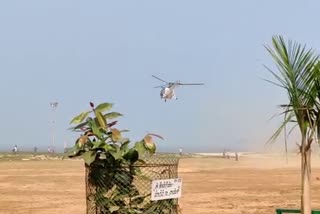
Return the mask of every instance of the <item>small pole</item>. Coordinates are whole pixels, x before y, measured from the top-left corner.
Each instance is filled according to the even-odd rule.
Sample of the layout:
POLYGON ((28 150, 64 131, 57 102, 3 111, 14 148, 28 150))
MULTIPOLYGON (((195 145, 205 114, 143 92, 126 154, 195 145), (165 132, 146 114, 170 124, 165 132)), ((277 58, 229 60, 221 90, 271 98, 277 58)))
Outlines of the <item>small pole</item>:
POLYGON ((58 102, 52 102, 51 101, 50 106, 52 110, 52 121, 51 119, 52 127, 52 148, 51 148, 53 153, 54 153, 55 147, 55 120, 54 115, 55 117, 55 111, 58 105, 58 102))

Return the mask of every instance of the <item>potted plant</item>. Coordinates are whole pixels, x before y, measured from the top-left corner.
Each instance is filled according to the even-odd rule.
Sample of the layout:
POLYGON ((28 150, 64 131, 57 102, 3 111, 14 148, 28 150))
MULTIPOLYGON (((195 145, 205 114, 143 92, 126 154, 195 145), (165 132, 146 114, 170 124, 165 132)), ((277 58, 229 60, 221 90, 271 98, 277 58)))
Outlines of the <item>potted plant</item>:
POLYGON ((75 125, 72 130, 81 134, 67 154, 69 158, 81 157, 85 161, 86 175, 86 191, 87 213, 105 213, 124 214, 151 213, 158 209, 157 213, 172 213, 169 207, 173 205, 164 201, 160 203, 150 201, 150 187, 148 186, 148 191, 143 191, 143 185, 139 185, 139 180, 147 180, 149 186, 152 179, 143 173, 140 166, 147 163, 143 159, 153 155, 156 150, 156 146, 153 140, 153 136, 163 139, 160 135, 148 134, 141 140, 132 144, 128 138, 124 138, 122 134, 128 130, 119 130, 115 127, 117 123, 115 119, 123 115, 117 112, 110 112, 113 106, 111 103, 103 103, 96 106, 90 102, 91 109, 83 112, 72 119, 70 123, 75 125))

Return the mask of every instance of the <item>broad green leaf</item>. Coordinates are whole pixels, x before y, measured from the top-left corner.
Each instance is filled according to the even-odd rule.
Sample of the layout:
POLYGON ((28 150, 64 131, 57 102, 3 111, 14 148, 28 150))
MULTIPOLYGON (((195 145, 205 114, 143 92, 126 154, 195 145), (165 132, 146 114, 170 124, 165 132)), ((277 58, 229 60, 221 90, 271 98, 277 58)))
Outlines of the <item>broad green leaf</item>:
POLYGON ((120 159, 122 156, 121 152, 118 150, 116 151, 110 151, 110 153, 115 159, 116 160, 120 159))
POLYGON ((121 208, 118 206, 110 206, 109 209, 110 212, 112 213, 119 210, 121 208))
POLYGON ((94 161, 96 157, 96 153, 93 151, 89 151, 85 152, 82 156, 82 157, 84 160, 86 164, 90 166, 93 161, 94 161))
POLYGON ((95 120, 92 120, 90 123, 90 125, 94 134, 99 138, 101 138, 101 137, 103 134, 97 125, 95 120))
POLYGON ((88 121, 84 121, 86 122, 81 123, 78 125, 74 127, 69 128, 69 130, 75 130, 85 127, 88 123, 88 121))
POLYGON ((112 198, 113 201, 126 200, 124 199, 128 197, 128 196, 127 194, 123 194, 116 188, 114 188, 114 190, 111 198, 112 198))
POLYGON ((117 112, 111 112, 109 113, 108 113, 104 115, 105 119, 110 119, 111 120, 116 118, 120 116, 124 116, 123 115, 117 112))
MULTIPOLYGON (((122 138, 119 140, 117 141, 122 144, 129 143, 130 143, 130 140, 127 138, 122 138)), ((121 131, 120 130, 120 132, 121 132, 121 131)))
POLYGON ((79 148, 75 146, 71 148, 64 156, 71 157, 73 157, 77 156, 78 152, 79 152, 79 148))
POLYGON ((91 111, 85 111, 87 112, 83 112, 75 117, 71 120, 70 124, 78 124, 82 122, 89 114, 91 111))
POLYGON ((141 176, 142 174, 142 172, 139 166, 134 166, 136 167, 131 167, 130 169, 130 173, 131 173, 136 176, 141 176))
POLYGON ((89 125, 87 124, 91 122, 90 121, 94 120, 90 117, 87 117, 86 121, 81 123, 74 127, 69 128, 75 130, 85 127, 87 125, 89 125))
POLYGON ((125 139, 125 141, 121 144, 120 149, 122 151, 126 152, 128 150, 128 146, 130 142, 129 139, 125 139))
POLYGON ((144 155, 147 151, 146 147, 145 146, 143 141, 138 141, 137 143, 136 141, 134 148, 138 151, 139 155, 140 156, 144 155))
POLYGON ((135 198, 131 201, 131 205, 138 205, 144 202, 145 198, 144 196, 140 196, 135 198))
POLYGON ((110 147, 114 149, 109 151, 112 156, 117 160, 121 158, 122 158, 122 152, 120 150, 119 146, 118 146, 114 144, 110 145, 110 147))
POLYGON ((156 146, 154 142, 153 143, 153 139, 150 135, 146 135, 143 140, 146 148, 151 152, 149 153, 153 153, 151 154, 155 153, 156 149, 156 146))
POLYGON ((102 103, 98 105, 95 109, 96 111, 103 112, 108 111, 112 108, 113 104, 109 103, 102 103))
POLYGON ((139 158, 139 154, 137 150, 133 148, 131 149, 124 155, 124 159, 125 159, 131 162, 131 164, 135 163, 139 158))
POLYGON ((139 159, 136 161, 142 164, 147 164, 143 159, 139 159))
POLYGON ((128 211, 129 213, 127 214, 142 214, 145 212, 140 210, 142 209, 140 208, 129 208, 128 211))
POLYGON ((114 128, 109 129, 111 130, 112 136, 111 134, 112 140, 112 141, 116 142, 121 139, 121 134, 119 130, 114 128))
POLYGON ((99 154, 99 159, 106 159, 107 158, 106 154, 102 153, 99 154))
POLYGON ((106 121, 101 112, 99 111, 95 111, 95 114, 99 124, 101 128, 106 129, 106 124, 107 126, 106 121))
POLYGON ((156 144, 152 143, 154 144, 150 144, 149 143, 148 148, 151 154, 154 154, 156 151, 156 144))
POLYGON ((93 142, 93 146, 92 149, 103 148, 104 148, 105 142, 101 141, 97 141, 99 142, 93 142))
POLYGON ((129 172, 125 171, 121 171, 120 173, 115 174, 114 179, 115 177, 115 179, 118 184, 123 185, 123 189, 122 187, 123 192, 128 192, 129 194, 130 190, 130 186, 129 186, 133 179, 133 177, 129 172))
POLYGON ((103 147, 105 150, 110 152, 111 151, 115 152, 117 149, 106 143, 103 145, 103 147))

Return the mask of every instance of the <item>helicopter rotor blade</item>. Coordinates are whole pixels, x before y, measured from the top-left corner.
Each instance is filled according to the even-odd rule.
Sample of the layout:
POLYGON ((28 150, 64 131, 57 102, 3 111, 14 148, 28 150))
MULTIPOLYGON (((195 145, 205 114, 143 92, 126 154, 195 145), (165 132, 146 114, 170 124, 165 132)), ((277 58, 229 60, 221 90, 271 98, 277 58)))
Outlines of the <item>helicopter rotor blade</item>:
POLYGON ((160 78, 153 75, 151 76, 163 82, 168 84, 168 82, 160 78))

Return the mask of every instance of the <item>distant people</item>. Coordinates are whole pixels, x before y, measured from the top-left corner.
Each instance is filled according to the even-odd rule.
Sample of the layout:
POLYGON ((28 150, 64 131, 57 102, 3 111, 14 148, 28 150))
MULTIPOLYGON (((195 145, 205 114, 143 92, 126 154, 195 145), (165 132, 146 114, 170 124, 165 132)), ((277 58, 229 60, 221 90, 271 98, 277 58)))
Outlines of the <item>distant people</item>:
POLYGON ((14 153, 18 152, 18 148, 16 144, 12 150, 14 153))
POLYGON ((35 145, 34 150, 35 154, 38 150, 38 149, 35 145))
POLYGON ((226 154, 227 159, 230 159, 230 155, 231 156, 229 151, 227 151, 226 154))
POLYGON ((182 155, 182 148, 179 148, 179 155, 182 155))
POLYGON ((53 153, 53 149, 50 147, 48 147, 48 153, 53 153))
POLYGON ((239 159, 238 152, 235 152, 235 160, 238 161, 239 159))

